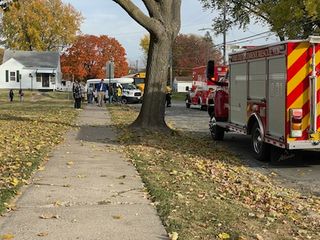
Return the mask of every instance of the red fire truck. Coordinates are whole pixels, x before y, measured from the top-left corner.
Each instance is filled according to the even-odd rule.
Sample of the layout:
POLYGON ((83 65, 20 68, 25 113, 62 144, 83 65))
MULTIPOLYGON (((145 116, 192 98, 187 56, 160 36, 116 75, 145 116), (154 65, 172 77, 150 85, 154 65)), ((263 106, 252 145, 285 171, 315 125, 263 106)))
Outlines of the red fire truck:
POLYGON ((198 105, 203 110, 207 109, 208 104, 208 100, 209 89, 211 88, 214 90, 216 87, 215 82, 222 78, 224 78, 227 72, 227 66, 214 66, 214 61, 209 61, 207 66, 202 66, 193 68, 193 81, 191 89, 188 93, 186 99, 186 106, 188 109, 192 105, 198 105), (212 72, 212 75, 208 74, 208 72, 212 72))
POLYGON ((215 93, 215 104, 214 115, 209 123, 212 136, 215 140, 222 140, 225 132, 233 131, 251 136, 251 144, 255 157, 259 160, 269 160, 271 155, 271 160, 278 161, 279 153, 295 149, 320 149, 320 73, 320 37, 312 36, 306 40, 288 41, 231 54, 229 58, 229 70, 227 78, 227 84, 218 83, 218 88, 215 93))

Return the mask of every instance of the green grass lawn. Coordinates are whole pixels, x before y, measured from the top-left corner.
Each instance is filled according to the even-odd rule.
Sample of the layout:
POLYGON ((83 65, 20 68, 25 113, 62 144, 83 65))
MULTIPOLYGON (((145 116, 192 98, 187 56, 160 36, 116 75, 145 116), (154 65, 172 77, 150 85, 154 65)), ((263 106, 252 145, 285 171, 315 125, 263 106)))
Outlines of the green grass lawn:
POLYGON ((71 127, 77 114, 73 107, 72 101, 68 99, 66 94, 57 92, 53 93, 25 92, 24 102, 19 102, 18 94, 17 90, 13 103, 8 101, 7 92, 2 90, 0 93, 0 212, 13 207, 9 203, 12 196, 16 194, 20 186, 27 182, 32 173, 47 157, 47 155, 52 148, 63 140, 64 133, 71 127))
POLYGON ((173 92, 172 97, 173 100, 184 101, 185 101, 186 97, 186 94, 188 93, 181 93, 173 92))

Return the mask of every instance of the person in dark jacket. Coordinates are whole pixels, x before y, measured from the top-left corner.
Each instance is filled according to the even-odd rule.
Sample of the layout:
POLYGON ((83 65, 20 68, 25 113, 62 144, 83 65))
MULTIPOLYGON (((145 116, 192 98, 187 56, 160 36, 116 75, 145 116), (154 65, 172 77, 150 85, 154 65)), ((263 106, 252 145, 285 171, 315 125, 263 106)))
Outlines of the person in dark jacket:
POLYGON ((75 101, 74 106, 76 109, 80 109, 81 108, 81 104, 82 96, 81 86, 79 82, 80 81, 75 81, 73 85, 73 96, 75 101))
POLYGON ((97 88, 98 96, 98 106, 102 107, 105 95, 105 93, 107 90, 107 86, 104 82, 104 79, 101 79, 100 83, 98 84, 96 90, 97 88))
POLYGON ((167 107, 171 107, 172 89, 171 88, 167 86, 166 89, 166 105, 167 107))
POLYGON ((10 102, 13 102, 14 93, 12 89, 10 89, 9 94, 9 98, 10 102))
POLYGON ((109 84, 108 92, 109 100, 110 105, 113 101, 114 94, 114 90, 112 84, 109 84))

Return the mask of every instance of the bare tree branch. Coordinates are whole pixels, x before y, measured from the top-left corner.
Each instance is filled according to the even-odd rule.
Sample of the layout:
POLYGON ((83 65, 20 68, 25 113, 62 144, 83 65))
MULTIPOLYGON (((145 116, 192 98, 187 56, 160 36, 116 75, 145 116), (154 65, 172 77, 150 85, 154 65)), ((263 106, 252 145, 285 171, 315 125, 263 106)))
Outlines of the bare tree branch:
POLYGON ((159 9, 159 3, 157 1, 153 0, 142 0, 144 3, 149 13, 150 17, 155 17, 157 19, 161 18, 160 12, 159 9))
MULTIPOLYGON (((162 24, 155 19, 150 17, 146 15, 130 0, 113 0, 113 1, 121 6, 131 17, 150 32, 151 32, 157 35, 157 36, 162 33, 158 30, 163 30, 163 28, 162 24)), ((150 2, 154 0, 152 0, 144 0, 144 2, 150 2)))

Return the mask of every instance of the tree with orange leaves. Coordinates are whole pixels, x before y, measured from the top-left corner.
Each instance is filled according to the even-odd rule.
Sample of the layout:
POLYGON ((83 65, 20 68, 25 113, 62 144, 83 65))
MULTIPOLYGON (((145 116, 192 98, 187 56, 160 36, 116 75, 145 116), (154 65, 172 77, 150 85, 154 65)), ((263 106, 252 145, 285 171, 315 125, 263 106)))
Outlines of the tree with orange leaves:
POLYGON ((105 78, 106 72, 105 67, 107 62, 113 60, 115 65, 115 77, 120 77, 128 74, 128 64, 126 58, 126 54, 125 50, 119 42, 115 38, 111 38, 105 35, 98 36, 90 35, 83 35, 78 37, 75 43, 62 54, 61 59, 61 63, 64 79, 69 80, 77 79, 83 81, 93 78, 105 78))

